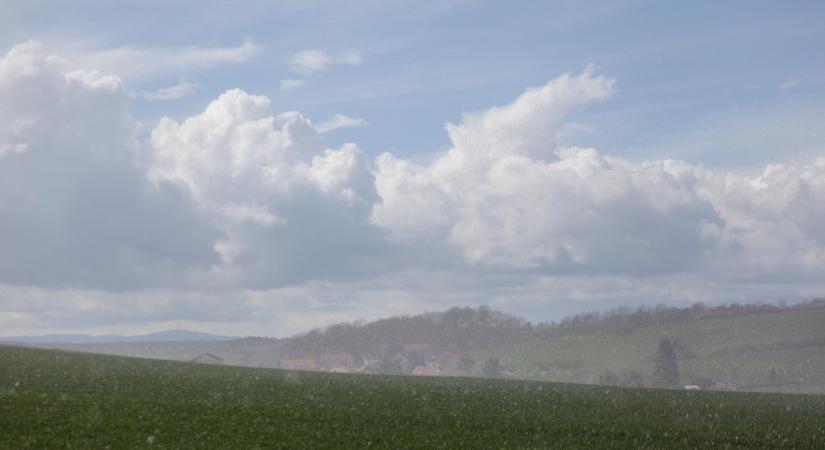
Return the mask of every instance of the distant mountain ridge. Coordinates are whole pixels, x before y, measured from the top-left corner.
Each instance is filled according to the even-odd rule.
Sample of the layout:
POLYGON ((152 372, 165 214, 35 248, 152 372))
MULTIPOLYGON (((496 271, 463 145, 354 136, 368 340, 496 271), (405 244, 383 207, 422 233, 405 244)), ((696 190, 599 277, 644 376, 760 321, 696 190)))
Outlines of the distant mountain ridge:
POLYGON ((27 336, 0 337, 0 341, 39 344, 53 343, 72 344, 151 342, 215 342, 239 339, 235 336, 224 336, 179 329, 175 329, 140 335, 125 336, 121 335, 86 335, 82 334, 27 336))

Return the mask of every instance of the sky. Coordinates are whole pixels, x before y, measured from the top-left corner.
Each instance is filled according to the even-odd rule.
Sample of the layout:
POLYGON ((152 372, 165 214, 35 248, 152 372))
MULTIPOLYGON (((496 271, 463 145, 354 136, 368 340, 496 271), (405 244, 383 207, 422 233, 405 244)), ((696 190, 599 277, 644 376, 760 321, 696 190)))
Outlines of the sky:
POLYGON ((175 328, 234 335, 286 336, 333 323, 483 304, 536 321, 556 320, 573 313, 631 305, 798 301, 825 296, 825 68, 822 2, 722 2, 574 1, 520 2, 449 1, 271 2, 17 2, 0 0, 0 335, 61 333, 136 334, 175 328))

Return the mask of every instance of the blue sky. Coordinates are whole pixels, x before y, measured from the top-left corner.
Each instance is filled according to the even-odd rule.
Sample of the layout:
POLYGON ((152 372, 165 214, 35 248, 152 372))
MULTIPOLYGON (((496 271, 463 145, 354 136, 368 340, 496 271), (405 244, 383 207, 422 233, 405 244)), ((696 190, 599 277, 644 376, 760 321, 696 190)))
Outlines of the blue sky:
POLYGON ((144 332, 183 327, 205 331, 282 335, 333 322, 482 304, 545 321, 580 311, 630 304, 800 300, 824 294, 825 216, 820 212, 825 196, 825 57, 825 5, 821 2, 573 2, 396 1, 170 2, 0 2, 0 245, 8 249, 0 259, 0 324, 10 335, 54 331, 144 332))
MULTIPOLYGON (((129 46, 151 49, 197 47, 236 47, 249 40, 261 49, 244 63, 164 70, 136 79, 128 73, 121 73, 133 91, 161 89, 186 79, 199 85, 188 97, 166 102, 135 101, 132 110, 140 121, 151 124, 164 114, 182 118, 200 110, 219 93, 234 86, 272 99, 276 111, 299 110, 317 122, 339 113, 367 120, 369 127, 340 130, 327 138, 333 145, 353 140, 372 156, 385 151, 410 156, 448 147, 443 123, 458 121, 462 112, 480 110, 500 103, 561 73, 578 71, 590 64, 619 81, 614 98, 577 115, 593 129, 576 141, 639 160, 660 154, 662 147, 679 147, 677 157, 704 164, 734 166, 784 159, 784 138, 792 138, 803 155, 823 137, 817 126, 824 112, 825 60, 820 54, 825 35, 821 22, 825 8, 820 2, 655 2, 633 1, 599 2, 406 2, 382 2, 211 2, 208 8, 200 2, 30 2, 5 4, 4 30, 0 36, 4 49, 27 39, 37 39, 51 48, 68 48, 80 52, 129 46), (710 122, 733 133, 751 133, 765 122, 795 120, 796 128, 766 144, 772 150, 722 149, 700 141, 710 122), (325 72, 305 77, 290 71, 287 63, 292 53, 313 48, 333 54, 351 50, 361 51, 364 61, 360 66, 336 66, 325 72), (305 79, 305 85, 286 92, 279 89, 280 79, 305 79), (689 136, 696 143, 689 148, 672 143, 672 136, 689 136)), ((738 148, 735 137, 726 142, 738 148)))

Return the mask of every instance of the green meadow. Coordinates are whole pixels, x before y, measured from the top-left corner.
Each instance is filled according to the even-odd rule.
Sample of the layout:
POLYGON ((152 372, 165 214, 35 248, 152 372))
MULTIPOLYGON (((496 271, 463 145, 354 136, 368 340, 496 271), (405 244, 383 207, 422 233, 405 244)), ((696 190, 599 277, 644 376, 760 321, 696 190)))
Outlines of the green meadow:
POLYGON ((0 448, 15 448, 471 448, 825 448, 825 396, 728 392, 695 392, 621 388, 544 382, 466 378, 424 378, 313 373, 199 364, 0 346, 0 448))

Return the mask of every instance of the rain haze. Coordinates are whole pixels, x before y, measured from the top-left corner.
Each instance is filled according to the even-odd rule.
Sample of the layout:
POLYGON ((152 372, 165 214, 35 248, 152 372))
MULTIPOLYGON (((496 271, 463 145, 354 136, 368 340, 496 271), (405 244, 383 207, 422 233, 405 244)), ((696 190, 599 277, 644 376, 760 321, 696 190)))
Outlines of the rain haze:
MULTIPOLYGON (((0 0, 0 337, 9 352, 33 347, 269 369, 468 379, 467 388, 488 379, 617 386, 632 389, 813 393, 806 405, 821 416, 825 379, 825 62, 825 4, 818 2, 653 2, 638 0, 517 2, 451 1, 19 2, 0 0)), ((498 447, 544 446, 540 440, 499 442, 498 447)), ((104 361, 131 374, 130 359, 104 361)), ((411 443, 377 440, 386 448, 411 443)), ((148 445, 164 439, 150 429, 148 445)), ((60 440, 28 443, 47 448, 60 440)), ((708 444, 685 437, 684 446, 708 444)))

